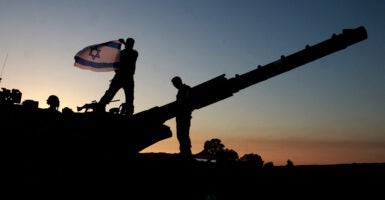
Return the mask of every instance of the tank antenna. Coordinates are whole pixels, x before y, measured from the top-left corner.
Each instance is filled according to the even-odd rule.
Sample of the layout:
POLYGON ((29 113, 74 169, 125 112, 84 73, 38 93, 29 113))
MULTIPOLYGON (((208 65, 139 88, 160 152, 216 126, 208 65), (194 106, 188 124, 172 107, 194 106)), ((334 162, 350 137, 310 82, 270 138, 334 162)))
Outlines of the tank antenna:
POLYGON ((8 55, 8 53, 7 53, 4 61, 0 75, 0 84, 1 82, 3 73, 7 59, 8 55))

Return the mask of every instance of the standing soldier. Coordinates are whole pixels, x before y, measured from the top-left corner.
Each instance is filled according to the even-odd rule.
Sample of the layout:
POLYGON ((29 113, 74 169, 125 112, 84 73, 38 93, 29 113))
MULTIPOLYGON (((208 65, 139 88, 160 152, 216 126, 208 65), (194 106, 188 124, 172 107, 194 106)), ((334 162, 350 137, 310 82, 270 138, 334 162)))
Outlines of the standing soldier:
POLYGON ((119 68, 115 70, 115 74, 110 84, 108 89, 105 93, 101 98, 98 104, 99 104, 98 108, 104 111, 106 106, 113 98, 119 89, 123 88, 125 96, 125 103, 123 104, 122 113, 129 116, 133 115, 134 111, 134 76, 136 67, 136 63, 138 55, 138 52, 133 48, 135 41, 133 38, 127 38, 125 42, 122 38, 118 40, 123 43, 125 47, 120 54, 120 63, 119 68))
POLYGON ((178 90, 176 97, 176 101, 178 104, 178 110, 176 116, 176 126, 177 138, 179 143, 180 155, 188 157, 192 155, 191 148, 191 142, 189 134, 190 124, 191 124, 192 112, 190 99, 191 93, 191 87, 183 83, 180 77, 177 76, 171 79, 172 83, 178 90))

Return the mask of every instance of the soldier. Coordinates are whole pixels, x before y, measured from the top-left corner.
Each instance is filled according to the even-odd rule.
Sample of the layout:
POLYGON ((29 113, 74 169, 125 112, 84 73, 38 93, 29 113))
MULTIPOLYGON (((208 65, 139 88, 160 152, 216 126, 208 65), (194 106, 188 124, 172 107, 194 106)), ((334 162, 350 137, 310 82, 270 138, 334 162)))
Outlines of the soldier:
POLYGON ((120 58, 120 63, 119 68, 115 70, 115 74, 110 84, 108 89, 105 93, 101 98, 98 104, 99 110, 105 111, 105 106, 110 103, 113 98, 119 89, 123 88, 125 96, 125 106, 122 113, 131 116, 134 112, 134 76, 136 67, 136 63, 138 55, 138 52, 133 48, 135 41, 133 38, 127 38, 125 42, 122 38, 118 40, 123 43, 126 47, 121 51, 120 58))
POLYGON ((51 111, 59 112, 58 111, 58 107, 59 109, 60 103, 59 98, 55 95, 50 95, 47 100, 47 103, 49 106, 48 110, 51 111))
POLYGON ((191 90, 190 86, 183 83, 181 78, 177 76, 171 79, 172 83, 178 90, 176 97, 176 101, 178 104, 178 110, 176 116, 176 127, 177 137, 179 144, 180 154, 183 156, 192 156, 191 147, 191 142, 189 134, 190 124, 191 124, 192 112, 190 100, 191 90))

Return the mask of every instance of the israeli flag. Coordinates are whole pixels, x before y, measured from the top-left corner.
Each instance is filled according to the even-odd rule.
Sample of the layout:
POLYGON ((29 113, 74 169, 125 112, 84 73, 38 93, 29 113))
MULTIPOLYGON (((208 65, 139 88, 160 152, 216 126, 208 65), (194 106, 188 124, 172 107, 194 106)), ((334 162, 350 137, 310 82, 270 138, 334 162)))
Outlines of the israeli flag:
POLYGON ((82 69, 87 69, 92 71, 101 72, 112 71, 119 68, 120 58, 120 50, 122 43, 117 40, 107 42, 93 45, 86 47, 77 53, 74 57, 75 61, 74 66, 78 67, 82 69))

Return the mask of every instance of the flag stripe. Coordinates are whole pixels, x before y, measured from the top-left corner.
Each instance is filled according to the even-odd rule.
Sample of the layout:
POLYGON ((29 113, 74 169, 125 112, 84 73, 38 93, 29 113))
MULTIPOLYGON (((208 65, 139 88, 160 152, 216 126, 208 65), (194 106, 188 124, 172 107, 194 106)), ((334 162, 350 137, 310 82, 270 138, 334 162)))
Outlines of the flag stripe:
POLYGON ((84 66, 91 66, 97 68, 118 68, 119 66, 119 62, 110 63, 106 63, 94 62, 84 59, 78 56, 75 56, 76 63, 77 63, 84 66))
POLYGON ((121 46, 121 43, 119 42, 117 43, 113 41, 109 41, 111 42, 108 42, 100 44, 100 46, 107 46, 112 48, 116 48, 116 49, 120 50, 121 46))

